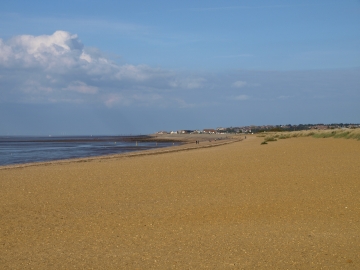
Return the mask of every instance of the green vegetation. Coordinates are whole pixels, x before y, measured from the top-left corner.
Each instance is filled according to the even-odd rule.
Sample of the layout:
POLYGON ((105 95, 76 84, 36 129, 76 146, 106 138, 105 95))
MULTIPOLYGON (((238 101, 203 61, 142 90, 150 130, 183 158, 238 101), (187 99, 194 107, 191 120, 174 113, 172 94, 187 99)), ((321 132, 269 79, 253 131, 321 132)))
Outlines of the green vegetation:
POLYGON ((296 137, 311 137, 309 136, 316 138, 338 138, 353 139, 360 140, 360 129, 358 128, 356 129, 340 129, 320 130, 298 131, 287 132, 275 133, 263 133, 262 136, 265 136, 265 141, 267 141, 278 138, 279 139, 284 139, 296 137))
POLYGON ((279 125, 257 126, 251 126, 246 128, 251 128, 251 132, 254 133, 272 132, 273 133, 277 132, 281 132, 304 131, 309 131, 314 129, 318 129, 322 130, 322 128, 333 129, 345 129, 343 128, 351 129, 355 129, 360 127, 360 125, 358 124, 344 123, 339 123, 327 124, 320 123, 316 124, 305 124, 293 125, 289 124, 283 125, 279 125))
POLYGON ((290 135, 288 134, 282 134, 277 138, 280 139, 285 139, 290 138, 290 135))
POLYGON ((317 138, 326 138, 333 137, 334 135, 334 133, 333 132, 329 133, 331 132, 323 132, 319 133, 316 133, 312 135, 312 137, 317 138))
POLYGON ((340 129, 320 130, 296 131, 276 133, 270 132, 269 133, 265 132, 261 133, 262 134, 257 136, 260 137, 264 137, 264 142, 261 144, 265 144, 266 142, 273 141, 277 141, 277 139, 285 139, 298 137, 302 137, 325 138, 336 138, 353 139, 360 140, 360 128, 356 128, 358 129, 340 129))
POLYGON ((336 130, 328 130, 315 133, 312 136, 316 138, 329 138, 331 137, 336 138, 355 139, 360 140, 360 129, 338 129, 336 130))
POLYGON ((269 141, 277 141, 276 137, 274 136, 268 136, 270 137, 266 137, 265 136, 264 141, 268 142, 269 141))

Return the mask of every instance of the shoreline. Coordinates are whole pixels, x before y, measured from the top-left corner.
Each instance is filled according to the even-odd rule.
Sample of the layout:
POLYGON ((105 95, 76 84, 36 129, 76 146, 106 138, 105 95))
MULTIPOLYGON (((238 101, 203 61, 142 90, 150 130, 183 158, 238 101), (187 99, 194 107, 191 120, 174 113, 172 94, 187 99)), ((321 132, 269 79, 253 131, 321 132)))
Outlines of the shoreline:
POLYGON ((133 141, 146 142, 174 142, 181 143, 181 145, 164 147, 146 150, 131 151, 117 154, 113 154, 78 158, 74 158, 55 160, 49 161, 33 162, 17 164, 5 165, 0 165, 0 170, 6 170, 16 168, 23 168, 33 166, 46 166, 60 164, 66 164, 74 162, 76 163, 110 159, 116 159, 139 156, 148 155, 154 155, 181 151, 185 151, 203 148, 218 146, 243 140, 241 136, 233 136, 230 138, 220 137, 223 140, 214 140, 220 136, 215 136, 219 134, 199 134, 189 135, 185 134, 183 135, 179 134, 173 138, 169 138, 167 135, 163 136, 155 135, 146 135, 147 138, 143 141, 134 137, 132 137, 133 141), (194 138, 200 141, 200 144, 193 146, 194 142, 194 138), (211 142, 207 141, 211 140, 211 142))

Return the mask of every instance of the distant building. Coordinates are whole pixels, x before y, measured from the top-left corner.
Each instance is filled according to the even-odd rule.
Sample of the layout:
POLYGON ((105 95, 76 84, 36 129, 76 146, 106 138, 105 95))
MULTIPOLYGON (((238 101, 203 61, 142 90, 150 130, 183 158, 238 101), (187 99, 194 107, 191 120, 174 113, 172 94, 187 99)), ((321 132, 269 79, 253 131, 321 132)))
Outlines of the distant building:
POLYGON ((180 130, 176 132, 179 134, 189 134, 193 132, 193 130, 180 130))
POLYGON ((214 129, 203 129, 203 132, 205 133, 214 134, 218 132, 214 129))

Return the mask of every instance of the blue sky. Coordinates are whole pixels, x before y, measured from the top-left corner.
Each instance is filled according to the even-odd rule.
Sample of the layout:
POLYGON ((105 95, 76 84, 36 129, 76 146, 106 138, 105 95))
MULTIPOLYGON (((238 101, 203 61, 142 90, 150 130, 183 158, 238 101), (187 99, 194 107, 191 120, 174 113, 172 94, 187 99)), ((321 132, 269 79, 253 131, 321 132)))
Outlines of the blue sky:
POLYGON ((214 128, 221 126, 240 126, 244 125, 352 122, 360 122, 360 0, 328 1, 255 1, 87 1, 83 0, 61 1, 14 1, 0 2, 0 135, 93 134, 141 134, 164 130, 214 128))

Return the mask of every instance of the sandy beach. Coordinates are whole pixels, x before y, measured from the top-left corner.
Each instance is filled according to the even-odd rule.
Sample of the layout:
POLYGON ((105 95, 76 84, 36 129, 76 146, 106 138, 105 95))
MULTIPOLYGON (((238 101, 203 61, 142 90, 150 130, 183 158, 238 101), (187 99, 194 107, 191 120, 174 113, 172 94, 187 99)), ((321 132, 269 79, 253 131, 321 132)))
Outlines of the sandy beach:
POLYGON ((0 269, 228 269, 360 269, 360 142, 352 139, 319 139, 304 137, 279 140, 261 146, 263 139, 254 135, 242 140, 201 141, 200 145, 189 144, 145 154, 135 154, 39 164, 35 166, 14 166, 0 169, 0 269))

